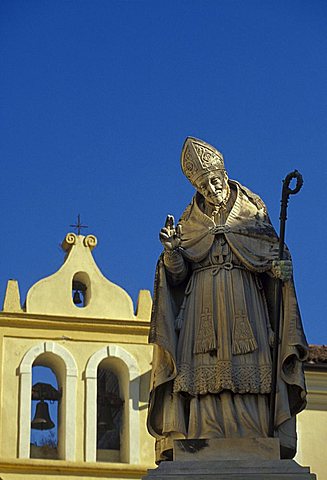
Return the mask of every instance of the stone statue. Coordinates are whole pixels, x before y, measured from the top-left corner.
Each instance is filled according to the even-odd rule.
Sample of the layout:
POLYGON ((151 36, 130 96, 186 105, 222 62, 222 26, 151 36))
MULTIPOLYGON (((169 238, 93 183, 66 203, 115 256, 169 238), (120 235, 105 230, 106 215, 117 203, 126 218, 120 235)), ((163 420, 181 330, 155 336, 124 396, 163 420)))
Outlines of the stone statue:
POLYGON ((228 179, 222 154, 212 146, 200 140, 190 137, 185 140, 181 158, 182 170, 197 191, 175 227, 173 216, 168 216, 160 237, 164 250, 157 265, 154 294, 154 300, 149 341, 154 344, 154 353, 148 423, 148 429, 156 439, 156 461, 171 459, 174 439, 238 438, 243 437, 267 437, 272 364, 271 349, 274 339, 272 320, 274 278, 283 279, 283 301, 275 435, 280 441, 282 458, 292 458, 296 451, 295 415, 305 407, 306 395, 302 364, 307 354, 307 345, 303 331, 292 278, 292 266, 290 254, 286 249, 286 260, 278 261, 278 238, 261 199, 237 181, 228 179))

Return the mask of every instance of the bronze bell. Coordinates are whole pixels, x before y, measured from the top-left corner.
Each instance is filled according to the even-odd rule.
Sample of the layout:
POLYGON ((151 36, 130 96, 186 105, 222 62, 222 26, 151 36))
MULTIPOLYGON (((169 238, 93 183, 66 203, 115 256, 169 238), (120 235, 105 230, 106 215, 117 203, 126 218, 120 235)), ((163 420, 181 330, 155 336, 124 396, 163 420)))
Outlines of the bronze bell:
POLYGON ((73 303, 76 305, 78 305, 82 303, 82 300, 81 299, 79 290, 75 290, 75 292, 73 296, 73 303))
POLYGON ((41 401, 36 405, 36 409, 34 418, 32 422, 31 423, 31 427, 32 429, 43 430, 47 430, 52 429, 55 425, 51 419, 50 417, 49 410, 49 405, 42 398, 41 401))

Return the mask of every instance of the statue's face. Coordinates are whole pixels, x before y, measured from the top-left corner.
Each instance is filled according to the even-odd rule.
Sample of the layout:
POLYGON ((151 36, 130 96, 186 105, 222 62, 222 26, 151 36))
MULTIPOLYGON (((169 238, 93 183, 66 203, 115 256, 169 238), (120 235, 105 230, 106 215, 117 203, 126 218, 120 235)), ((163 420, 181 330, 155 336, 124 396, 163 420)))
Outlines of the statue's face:
POLYGON ((195 186, 199 193, 201 193, 207 202, 213 205, 220 205, 225 202, 229 193, 228 184, 228 176, 224 170, 218 170, 202 175, 196 182, 195 186))

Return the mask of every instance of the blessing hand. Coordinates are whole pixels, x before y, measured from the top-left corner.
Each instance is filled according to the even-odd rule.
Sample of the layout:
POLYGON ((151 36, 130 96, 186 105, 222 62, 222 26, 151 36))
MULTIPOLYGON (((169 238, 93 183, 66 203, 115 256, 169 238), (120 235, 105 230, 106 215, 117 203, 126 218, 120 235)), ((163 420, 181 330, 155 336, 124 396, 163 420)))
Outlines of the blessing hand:
POLYGON ((180 246, 181 241, 180 237, 181 233, 181 227, 179 224, 175 229, 175 221, 173 215, 168 215, 166 219, 165 226, 161 230, 159 234, 159 238, 165 250, 172 251, 176 249, 180 246))
POLYGON ((274 260, 272 264, 272 272, 274 277, 283 281, 284 282, 286 282, 290 280, 293 274, 292 260, 274 260))

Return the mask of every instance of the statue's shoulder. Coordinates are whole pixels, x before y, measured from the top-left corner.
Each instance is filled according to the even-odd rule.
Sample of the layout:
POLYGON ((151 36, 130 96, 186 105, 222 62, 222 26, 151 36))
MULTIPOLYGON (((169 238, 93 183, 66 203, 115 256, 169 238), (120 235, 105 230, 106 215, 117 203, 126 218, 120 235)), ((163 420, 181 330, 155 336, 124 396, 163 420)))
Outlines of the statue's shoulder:
POLYGON ((193 197, 191 201, 185 209, 180 218, 178 222, 179 223, 187 222, 191 214, 195 200, 195 197, 193 197))
POLYGON ((232 180, 231 183, 237 185, 238 187, 241 191, 258 209, 259 210, 263 210, 266 215, 267 213, 267 209, 265 204, 261 198, 260 196, 253 192, 247 187, 239 183, 238 181, 232 180))

